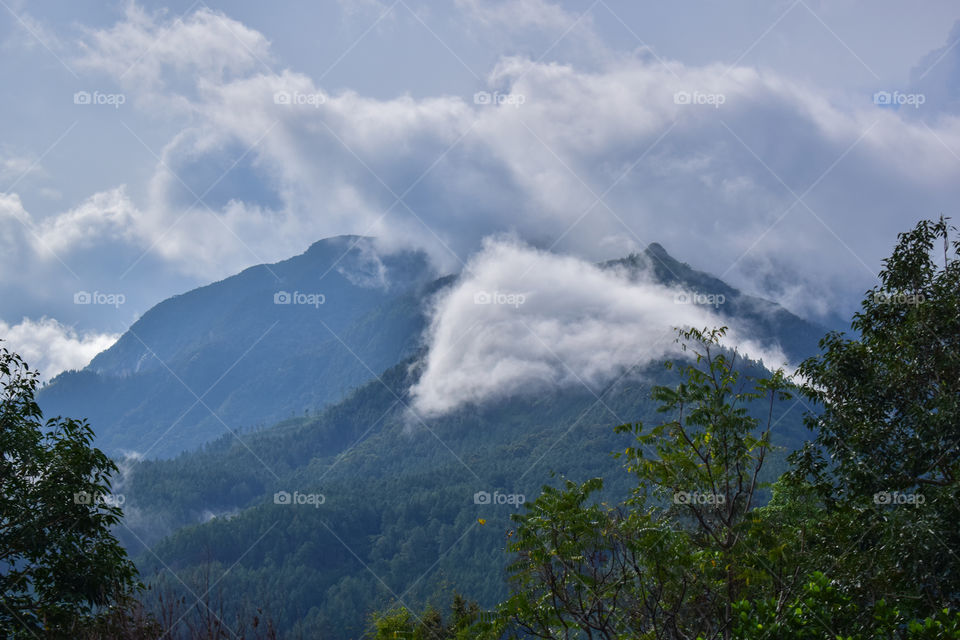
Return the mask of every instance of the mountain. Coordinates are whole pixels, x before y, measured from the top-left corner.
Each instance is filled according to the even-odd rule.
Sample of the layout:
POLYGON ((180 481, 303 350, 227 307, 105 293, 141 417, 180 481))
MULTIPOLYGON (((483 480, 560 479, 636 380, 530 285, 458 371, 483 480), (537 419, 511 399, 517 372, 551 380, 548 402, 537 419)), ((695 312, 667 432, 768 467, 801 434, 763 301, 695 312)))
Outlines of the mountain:
MULTIPOLYGON (((655 363, 638 367, 600 390, 574 385, 464 407, 443 417, 422 421, 409 414, 410 390, 421 374, 423 311, 430 296, 455 282, 455 276, 431 280, 420 257, 378 257, 385 269, 366 269, 366 273, 398 273, 387 286, 362 286, 346 277, 328 298, 352 296, 341 317, 300 314, 283 325, 317 341, 277 354, 257 352, 256 364, 269 363, 273 378, 264 373, 266 365, 244 369, 254 378, 224 376, 217 386, 227 410, 236 402, 265 403, 283 419, 267 428, 238 434, 223 433, 202 447, 174 458, 128 462, 113 490, 124 495, 125 523, 118 531, 148 582, 193 601, 189 590, 202 594, 204 580, 215 581, 227 616, 253 601, 275 620, 285 637, 359 638, 371 612, 401 603, 417 608, 427 603, 445 608, 454 589, 490 606, 505 595, 505 547, 512 529, 509 515, 561 476, 578 482, 601 475, 606 481, 603 498, 614 502, 627 496, 632 478, 610 454, 631 444, 627 436, 615 434, 612 427, 625 422, 656 423, 660 417, 650 396, 653 385, 676 383, 676 374, 655 363), (308 416, 290 402, 315 401, 317 389, 333 389, 323 409, 308 416), (379 369, 353 370, 353 386, 344 375, 353 353, 379 369), (339 369, 311 361, 321 355, 338 359, 339 369), (477 504, 484 492, 510 501, 477 504), (342 342, 325 339, 328 328, 340 334, 342 342), (266 394, 255 385, 272 384, 266 394)), ((794 362, 813 353, 823 330, 762 299, 747 296, 719 280, 676 260, 657 244, 646 251, 601 265, 640 278, 649 276, 689 294, 724 296, 716 311, 759 341, 779 344, 794 362)), ((230 324, 231 312, 203 306, 272 295, 274 281, 258 267, 235 276, 257 275, 220 289, 229 279, 198 291, 196 315, 180 316, 164 306, 184 304, 176 297, 157 306, 158 316, 142 329, 188 377, 194 363, 212 360, 222 342, 215 331, 232 331, 233 340, 249 345, 267 323, 278 321, 257 302, 254 309, 265 316, 230 324)), ((166 372, 127 336, 78 375, 97 376, 115 384, 132 379, 142 385, 166 372)), ((768 480, 783 471, 783 455, 805 439, 801 405, 775 404, 773 440, 781 449, 765 466, 768 480)), ((324 278, 315 274, 287 286, 302 291, 324 278)), ((313 245, 319 251, 354 241, 336 239, 313 245)), ((154 389, 130 385, 130 394, 139 388, 155 403, 154 389)), ((335 250, 316 262, 328 270, 335 250)), ((293 281, 280 264, 273 269, 293 281)), ((237 345, 223 364, 242 351, 237 345)), ((141 333, 136 324, 131 332, 134 341, 141 333)))
MULTIPOLYGON (((556 485, 560 477, 580 482, 600 475, 606 482, 603 497, 612 503, 627 497, 633 479, 611 455, 632 443, 629 435, 615 434, 613 427, 624 422, 655 424, 663 419, 649 395, 653 385, 677 382, 676 374, 656 364, 642 367, 595 394, 582 385, 468 408, 424 424, 409 421, 405 406, 416 377, 414 359, 400 363, 317 416, 292 418, 268 429, 242 437, 224 437, 197 452, 173 459, 135 464, 117 490, 125 495, 126 526, 120 533, 146 578, 166 586, 191 601, 189 592, 170 576, 171 570, 197 594, 208 572, 223 594, 228 615, 241 608, 245 600, 255 602, 275 620, 285 637, 359 638, 371 613, 402 603, 419 608, 428 603, 444 609, 449 604, 451 590, 478 599, 483 606, 491 606, 506 595, 505 552, 511 528, 510 514, 522 510, 519 497, 510 502, 477 504, 476 495, 523 496, 522 501, 533 501, 544 484, 556 485), (279 491, 290 495, 323 495, 322 503, 277 502, 279 491), (174 524, 177 530, 158 540, 161 524, 174 524)), ((773 439, 782 448, 767 464, 764 480, 772 480, 784 470, 783 452, 796 447, 805 435, 800 406, 785 402, 775 404, 773 439)))
MULTIPOLYGON (((97 445, 110 454, 136 453, 151 458, 167 458, 198 447, 226 433, 238 433, 326 407, 419 349, 426 322, 424 314, 429 296, 455 281, 455 277, 436 278, 425 255, 414 251, 379 255, 371 238, 342 236, 316 242, 304 254, 270 265, 258 265, 226 279, 165 300, 146 312, 112 347, 97 356, 84 370, 66 372, 53 379, 41 392, 38 399, 46 414, 85 416, 98 433, 97 445)), ((792 314, 775 303, 744 294, 720 280, 674 259, 656 242, 640 253, 599 265, 605 268, 621 268, 637 277, 651 272, 660 283, 696 294, 723 296, 715 312, 742 327, 758 341, 779 344, 793 363, 814 352, 824 330, 792 314)))
POLYGON ((63 373, 52 380, 38 396, 46 414, 85 416, 98 433, 97 445, 109 453, 136 452, 151 457, 167 457, 197 447, 229 431, 240 431, 327 406, 415 350, 423 324, 421 302, 434 276, 423 253, 405 252, 380 257, 369 238, 343 236, 315 242, 304 254, 275 264, 255 266, 229 278, 162 301, 137 320, 112 347, 98 355, 84 370, 63 373))
POLYGON ((747 295, 719 279, 675 259, 659 243, 651 243, 642 254, 633 254, 624 258, 603 263, 606 268, 624 267, 636 277, 651 270, 656 280, 669 287, 676 287, 690 297, 702 296, 718 302, 713 305, 717 314, 727 320, 733 321, 750 336, 762 342, 779 345, 792 364, 796 364, 817 351, 819 339, 826 333, 826 329, 793 314, 778 304, 762 298, 747 295))

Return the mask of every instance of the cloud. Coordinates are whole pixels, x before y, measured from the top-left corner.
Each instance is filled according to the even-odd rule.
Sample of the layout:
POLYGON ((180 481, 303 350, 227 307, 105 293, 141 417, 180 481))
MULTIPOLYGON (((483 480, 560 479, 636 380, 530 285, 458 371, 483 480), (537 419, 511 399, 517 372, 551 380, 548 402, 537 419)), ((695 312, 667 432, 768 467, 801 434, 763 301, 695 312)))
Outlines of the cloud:
MULTIPOLYGON (((933 50, 923 57, 911 71, 911 80, 913 89, 921 93, 925 101, 923 107, 924 114, 946 114, 956 116, 960 110, 960 20, 956 20, 944 45, 933 50)), ((917 115, 918 109, 904 109, 907 115, 917 115)))
MULTIPOLYGON (((346 232, 378 236, 381 249, 417 247, 428 251, 441 271, 458 271, 489 235, 511 230, 528 242, 597 261, 655 241, 750 292, 771 297, 808 316, 846 309, 870 282, 897 234, 919 218, 946 210, 960 193, 954 176, 960 142, 960 118, 924 123, 902 110, 878 109, 868 94, 850 97, 751 66, 693 65, 654 56, 646 49, 631 53, 608 51, 596 64, 564 63, 522 55, 501 56, 484 81, 491 103, 476 103, 471 95, 377 98, 327 86, 305 73, 277 68, 270 41, 261 32, 206 7, 180 18, 130 5, 116 25, 86 31, 76 68, 109 75, 130 97, 144 123, 161 122, 161 155, 145 188, 107 189, 36 227, 36 233, 64 252, 102 239, 143 249, 179 273, 204 282, 300 252, 316 239, 346 232)), ((462 14, 491 31, 508 22, 545 33, 564 32, 578 16, 545 1, 482 3, 460 0, 462 14)), ((566 37, 586 41, 596 28, 589 16, 566 37)))
POLYGON ((24 318, 19 324, 9 325, 0 319, 0 339, 4 339, 3 346, 21 355, 31 368, 39 371, 42 380, 47 380, 66 370, 80 369, 87 365, 95 355, 111 346, 119 338, 119 334, 89 333, 79 334, 70 327, 64 325, 52 318, 43 317, 39 320, 24 318))
MULTIPOLYGON (((513 30, 533 28, 550 33, 560 34, 574 26, 578 18, 564 10, 561 6, 540 0, 520 0, 493 2, 489 0, 456 0, 456 5, 472 20, 487 27, 513 30)), ((589 17, 584 20, 589 24, 589 17)))
POLYGON ((42 174, 43 170, 34 159, 27 156, 17 154, 8 148, 0 147, 0 181, 7 183, 14 182, 18 182, 24 178, 29 174, 34 173, 42 174))
POLYGON ((59 259, 75 251, 94 248, 104 249, 109 244, 130 244, 148 247, 153 232, 127 195, 124 186, 94 194, 72 209, 49 215, 38 222, 24 207, 19 195, 14 193, 0 195, 0 218, 3 222, 3 229, 0 233, 0 245, 7 245, 9 250, 4 252, 10 263, 28 265, 35 260, 47 261, 59 259))
POLYGON ((202 7, 182 18, 173 18, 165 11, 150 13, 134 3, 128 3, 123 20, 106 29, 88 29, 75 62, 78 69, 104 73, 140 91, 142 101, 155 107, 184 109, 190 102, 179 97, 185 92, 202 91, 205 86, 229 81, 257 69, 264 70, 271 59, 268 40, 259 32, 208 7, 202 7))
POLYGON ((24 263, 24 245, 29 242, 26 235, 28 229, 30 225, 30 219, 22 204, 20 197, 15 193, 0 193, 0 263, 5 273, 11 273, 14 265, 24 263))
POLYGON ((138 241, 142 243, 148 241, 143 233, 138 235, 136 227, 138 218, 136 207, 127 196, 125 188, 121 187, 94 194, 75 208, 43 220, 36 228, 37 234, 36 241, 44 247, 58 253, 103 244, 107 241, 138 241))
MULTIPOLYGON (((674 327, 712 327, 727 324, 703 304, 677 304, 683 293, 664 287, 641 273, 639 279, 619 271, 605 270, 577 258, 539 251, 510 238, 485 241, 483 250, 472 258, 459 282, 436 301, 426 339, 428 346, 420 379, 412 389, 412 410, 428 417, 442 415, 470 403, 480 403, 546 388, 586 385, 592 388, 612 380, 629 369, 678 354, 674 327)), ((769 366, 780 366, 786 359, 782 352, 750 342, 733 327, 725 342, 742 347, 752 358, 761 359, 769 366)))

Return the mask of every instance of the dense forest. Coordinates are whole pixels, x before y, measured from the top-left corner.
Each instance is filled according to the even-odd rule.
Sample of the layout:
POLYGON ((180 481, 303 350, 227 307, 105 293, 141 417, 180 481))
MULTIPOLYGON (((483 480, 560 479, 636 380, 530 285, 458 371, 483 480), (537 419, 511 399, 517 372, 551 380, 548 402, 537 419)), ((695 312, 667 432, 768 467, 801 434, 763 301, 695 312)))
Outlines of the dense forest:
POLYGON ((34 399, 38 378, 17 355, 0 349, 3 511, 0 541, 3 592, 0 622, 9 637, 141 637, 613 638, 960 638, 960 512, 960 240, 943 217, 903 233, 846 333, 829 332, 796 372, 770 371, 722 346, 724 328, 680 328, 677 337, 686 354, 663 368, 649 367, 604 390, 590 412, 570 420, 583 399, 567 392, 501 405, 463 425, 453 418, 435 428, 458 430, 457 455, 450 457, 428 432, 404 430, 402 421, 371 434, 360 429, 390 414, 417 372, 412 359, 389 370, 382 385, 362 387, 318 416, 296 418, 250 436, 251 451, 224 439, 173 460, 141 463, 124 489, 137 508, 110 500, 122 475, 117 465, 92 445, 93 431, 84 421, 43 418, 34 399), (323 497, 322 505, 291 508, 276 496, 295 492, 323 497), (557 472, 545 487, 521 471, 532 466, 557 472), (392 457, 401 442, 412 466, 392 457), (207 523, 191 524, 204 509, 212 513, 207 523), (499 503, 489 495, 524 497, 499 503), (561 434, 570 442, 558 450, 554 446, 561 434), (178 531, 156 530, 162 520, 178 531))

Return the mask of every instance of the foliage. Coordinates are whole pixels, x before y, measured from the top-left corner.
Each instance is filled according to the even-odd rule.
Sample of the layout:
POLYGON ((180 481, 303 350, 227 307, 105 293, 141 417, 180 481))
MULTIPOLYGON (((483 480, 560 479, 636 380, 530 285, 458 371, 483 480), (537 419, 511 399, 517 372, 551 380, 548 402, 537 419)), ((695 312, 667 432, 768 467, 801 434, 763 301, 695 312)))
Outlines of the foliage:
POLYGON ((399 638, 415 640, 494 640, 500 637, 501 626, 495 616, 490 616, 480 610, 479 605, 475 602, 469 602, 458 593, 454 593, 447 621, 436 609, 428 608, 419 616, 403 606, 384 614, 374 614, 370 631, 367 636, 371 640, 385 640, 399 638))
POLYGON ((781 371, 767 378, 745 379, 738 368, 738 355, 719 348, 725 329, 703 330, 682 330, 678 340, 691 349, 691 359, 680 364, 682 381, 676 386, 657 385, 652 393, 669 419, 647 430, 642 423, 621 425, 616 432, 633 434, 635 442, 620 455, 638 482, 631 498, 616 509, 588 502, 590 494, 603 486, 599 478, 579 485, 568 481, 563 491, 547 487, 525 514, 516 516, 518 540, 510 546, 518 557, 510 567, 515 594, 504 604, 522 629, 538 637, 553 638, 572 629, 606 638, 630 637, 659 638, 704 635, 729 637, 733 605, 759 571, 753 558, 753 511, 762 485, 759 476, 769 450, 774 403, 788 398, 788 384, 781 371), (767 398, 770 407, 763 422, 748 411, 749 402, 767 398))
POLYGON ((76 637, 125 600, 136 587, 135 569, 123 549, 110 532, 123 515, 118 503, 110 500, 110 477, 118 468, 99 450, 91 447, 93 433, 85 421, 55 418, 43 423, 42 413, 33 398, 38 384, 36 372, 29 369, 19 356, 0 347, 0 532, 0 627, 13 637, 34 637, 41 632, 48 637, 76 637))
POLYGON ((955 231, 942 217, 904 233, 880 275, 881 285, 869 292, 853 322, 856 338, 832 332, 821 341, 822 352, 800 366, 801 398, 812 401, 805 419, 816 438, 789 457, 792 468, 775 482, 764 505, 759 474, 770 447, 773 412, 763 422, 744 405, 781 401, 792 389, 780 371, 745 386, 734 366, 736 357, 718 348, 724 330, 682 332, 680 339, 694 344, 694 362, 681 365, 681 384, 655 387, 653 395, 670 419, 648 430, 641 424, 617 427, 636 441, 620 455, 638 482, 631 499, 613 508, 593 496, 604 487, 600 479, 545 488, 524 514, 513 516, 518 529, 510 546, 512 594, 498 608, 526 638, 657 638, 832 639, 836 640, 960 638, 960 534, 957 530, 960 460, 960 245, 949 237, 955 231), (943 241, 942 264, 933 249, 943 241))
POLYGON ((793 456, 795 482, 810 482, 827 509, 824 520, 831 534, 814 540, 816 555, 867 604, 883 599, 922 617, 945 606, 960 608, 960 571, 956 554, 960 541, 956 523, 960 517, 960 242, 952 239, 957 231, 942 217, 937 221, 922 221, 911 231, 900 234, 898 245, 880 273, 880 284, 868 292, 852 323, 854 338, 832 332, 821 341, 822 353, 804 362, 799 371, 808 381, 803 394, 822 411, 809 414, 806 421, 817 437, 793 456))
POLYGON ((842 640, 871 640, 881 637, 901 637, 907 640, 944 640, 960 638, 960 612, 944 609, 922 620, 906 619, 901 612, 880 599, 867 616, 868 624, 852 634, 848 630, 859 609, 852 597, 820 572, 814 572, 793 599, 785 603, 769 598, 754 601, 742 600, 735 604, 735 637, 742 640, 761 640, 767 638, 776 638, 786 640, 819 640, 826 637, 842 640), (846 629, 842 634, 836 629, 846 629))

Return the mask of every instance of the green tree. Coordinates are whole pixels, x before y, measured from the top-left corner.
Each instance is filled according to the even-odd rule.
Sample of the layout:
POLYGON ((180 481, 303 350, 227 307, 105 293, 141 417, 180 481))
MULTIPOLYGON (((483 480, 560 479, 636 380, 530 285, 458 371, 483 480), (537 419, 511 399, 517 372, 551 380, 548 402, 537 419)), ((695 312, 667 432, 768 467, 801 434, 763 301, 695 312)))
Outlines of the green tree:
POLYGON ((120 505, 110 499, 110 475, 118 470, 107 456, 90 445, 94 434, 84 421, 56 418, 44 422, 34 397, 38 384, 37 372, 30 370, 19 356, 0 346, 0 588, 0 627, 8 637, 79 637, 129 603, 137 585, 135 568, 110 532, 122 516, 120 505))
POLYGON ((877 638, 902 638, 906 640, 946 640, 960 638, 960 613, 944 609, 922 620, 906 618, 900 610, 890 606, 883 600, 878 600, 867 614, 870 623, 853 632, 848 629, 849 621, 857 617, 861 607, 841 586, 831 581, 822 572, 814 572, 796 593, 786 602, 773 597, 740 601, 734 605, 735 619, 734 636, 741 640, 763 640, 769 638, 788 640, 820 640, 827 637, 842 640, 873 640, 877 638))
POLYGON ((652 393, 669 420, 647 430, 642 423, 622 425, 616 430, 634 435, 635 443, 621 454, 638 483, 631 501, 614 509, 597 503, 590 496, 603 486, 598 478, 579 485, 568 481, 563 490, 547 487, 525 514, 513 516, 518 525, 516 542, 510 547, 518 556, 510 568, 515 592, 504 608, 525 632, 544 638, 564 637, 641 638, 731 637, 734 606, 752 580, 767 575, 754 559, 755 520, 752 514, 762 487, 760 474, 769 450, 775 402, 787 398, 789 385, 781 371, 766 378, 748 379, 741 370, 741 358, 719 346, 725 329, 681 331, 678 340, 692 357, 678 364, 683 382, 674 387, 657 386, 652 393), (751 404, 764 398, 769 403, 762 419, 750 412, 751 404))
POLYGON ((499 607, 499 637, 642 639, 706 638, 866 640, 876 638, 920 640, 960 638, 960 511, 960 242, 950 240, 956 232, 942 217, 904 233, 852 322, 855 337, 831 332, 821 342, 822 353, 800 366, 802 396, 812 402, 804 419, 816 437, 789 458, 793 468, 774 483, 766 505, 760 479, 770 448, 775 402, 792 391, 781 372, 751 380, 737 365, 737 355, 719 348, 723 330, 681 332, 680 341, 692 346, 693 360, 680 363, 681 384, 655 387, 654 395, 669 420, 649 429, 640 423, 616 428, 634 436, 635 444, 620 454, 638 481, 631 500, 612 508, 595 498, 604 485, 599 478, 547 488, 517 516, 510 569, 512 596, 499 607))
POLYGON ((691 329, 681 332, 679 340, 684 350, 692 347, 694 362, 680 364, 683 381, 674 388, 657 386, 652 395, 660 404, 659 411, 674 418, 645 431, 642 424, 618 426, 618 431, 634 433, 638 446, 630 447, 623 453, 638 481, 636 499, 642 504, 650 496, 672 503, 664 514, 685 537, 685 552, 692 554, 703 595, 697 608, 705 607, 706 617, 719 622, 715 630, 727 639, 731 635, 732 608, 749 582, 766 576, 754 559, 756 527, 754 509, 758 504, 759 492, 764 486, 759 477, 771 448, 770 439, 776 401, 788 400, 790 385, 781 369, 769 376, 751 379, 740 371, 737 353, 720 348, 725 328, 706 331, 691 329), (751 413, 751 405, 764 400, 767 409, 762 420, 751 413))
POLYGON ((958 498, 960 494, 960 242, 952 239, 957 231, 942 217, 936 221, 923 221, 899 237, 899 242, 880 274, 880 284, 868 292, 851 324, 855 336, 832 332, 821 341, 821 354, 804 362, 798 372, 807 380, 802 393, 820 409, 807 415, 807 423, 817 437, 793 455, 795 482, 812 484, 826 510, 821 530, 830 532, 810 541, 818 562, 870 611, 873 603, 883 600, 923 618, 945 607, 960 608, 960 539, 958 498))
POLYGON ((483 615, 477 603, 468 601, 458 593, 454 593, 449 616, 445 622, 441 613, 432 607, 428 607, 419 615, 412 613, 409 609, 402 607, 383 613, 374 613, 367 635, 371 640, 385 640, 399 638, 414 640, 494 640, 501 637, 502 625, 496 625, 497 621, 493 616, 483 615))

